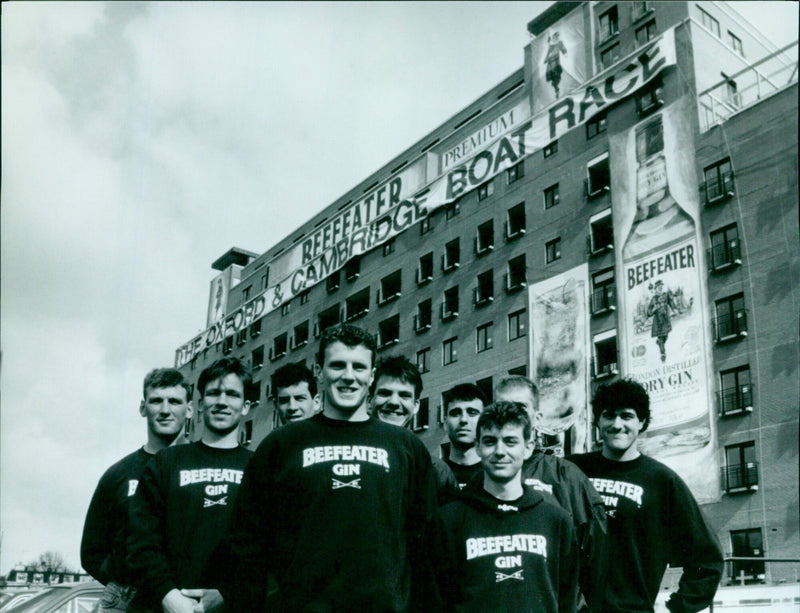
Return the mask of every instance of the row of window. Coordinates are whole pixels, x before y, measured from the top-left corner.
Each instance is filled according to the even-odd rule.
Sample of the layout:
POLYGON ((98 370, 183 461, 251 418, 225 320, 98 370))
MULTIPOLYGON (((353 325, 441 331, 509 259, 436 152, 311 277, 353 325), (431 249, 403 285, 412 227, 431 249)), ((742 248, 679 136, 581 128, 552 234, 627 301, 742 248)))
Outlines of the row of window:
MULTIPOLYGON (((699 12, 701 24, 718 38, 722 39, 719 21, 709 13, 697 4, 697 8, 699 12)), ((727 34, 727 40, 729 45, 736 53, 742 57, 745 57, 742 40, 728 29, 727 34)))

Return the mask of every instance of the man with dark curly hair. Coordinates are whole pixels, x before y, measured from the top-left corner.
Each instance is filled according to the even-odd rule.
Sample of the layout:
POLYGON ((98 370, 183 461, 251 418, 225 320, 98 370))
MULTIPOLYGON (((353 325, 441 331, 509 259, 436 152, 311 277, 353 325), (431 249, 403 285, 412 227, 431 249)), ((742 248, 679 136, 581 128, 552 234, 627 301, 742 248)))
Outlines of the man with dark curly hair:
POLYGON ((609 558, 606 587, 603 597, 603 611, 652 611, 667 565, 684 568, 678 590, 670 595, 666 608, 675 612, 697 612, 709 606, 718 587, 723 567, 722 552, 717 538, 708 525, 695 499, 681 478, 663 463, 639 453, 636 439, 646 430, 650 420, 649 396, 643 386, 634 380, 624 379, 598 387, 593 402, 593 415, 602 443, 602 451, 573 456, 569 458, 583 470, 602 497, 607 510, 609 535, 609 558))

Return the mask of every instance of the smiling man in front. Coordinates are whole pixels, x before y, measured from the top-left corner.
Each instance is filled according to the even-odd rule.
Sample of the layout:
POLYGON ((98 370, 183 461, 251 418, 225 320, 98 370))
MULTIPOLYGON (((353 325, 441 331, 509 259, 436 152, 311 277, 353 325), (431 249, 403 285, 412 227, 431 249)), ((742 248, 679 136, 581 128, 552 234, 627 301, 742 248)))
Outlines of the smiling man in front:
POLYGON ((590 479, 602 497, 608 513, 609 543, 609 560, 606 586, 602 601, 602 612, 653 611, 660 584, 667 566, 684 567, 678 590, 671 594, 666 606, 672 612, 697 612, 709 606, 718 586, 723 566, 722 554, 718 540, 708 525, 692 494, 681 478, 663 463, 639 453, 636 442, 650 423, 649 395, 640 383, 628 378, 598 387, 592 404, 594 417, 602 442, 602 451, 570 457, 590 479))
POLYGON ((379 421, 368 413, 368 396, 373 377, 375 342, 372 336, 356 326, 342 325, 324 331, 317 358, 317 371, 324 412, 272 432, 260 445, 245 474, 227 540, 231 558, 221 592, 235 611, 409 611, 412 567, 409 562, 418 550, 423 527, 436 508, 436 492, 430 457, 425 447, 411 432, 379 421), (267 572, 275 576, 279 589, 265 605, 267 572))
POLYGON ((249 370, 236 358, 225 358, 215 362, 201 373, 198 382, 204 426, 200 442, 169 448, 156 455, 146 466, 130 508, 130 529, 127 540, 128 560, 136 585, 152 609, 173 613, 189 613, 196 610, 215 611, 222 606, 221 595, 205 574, 214 550, 227 526, 233 504, 246 465, 253 454, 238 444, 239 422, 248 414, 250 403, 244 397, 250 381, 249 370))
POLYGON ((566 511, 545 501, 543 495, 522 483, 522 463, 533 451, 530 420, 524 408, 513 402, 498 402, 486 408, 478 419, 476 450, 480 458, 483 471, 483 479, 472 479, 462 491, 462 498, 445 506, 432 528, 431 551, 442 603, 440 610, 458 612, 511 611, 519 612, 574 613, 576 607, 578 551, 571 519, 566 511))

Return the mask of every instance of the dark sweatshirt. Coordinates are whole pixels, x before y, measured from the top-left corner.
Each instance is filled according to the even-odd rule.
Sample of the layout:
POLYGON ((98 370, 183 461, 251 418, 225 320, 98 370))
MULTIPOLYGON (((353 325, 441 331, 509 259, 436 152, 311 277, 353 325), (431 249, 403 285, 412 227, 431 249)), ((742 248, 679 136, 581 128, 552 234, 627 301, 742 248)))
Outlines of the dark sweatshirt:
POLYGON ((718 586, 723 566, 722 552, 717 538, 709 527, 689 489, 678 475, 662 463, 643 455, 631 461, 619 462, 604 458, 600 451, 570 457, 587 475, 603 498, 608 514, 610 559, 603 603, 603 612, 652 611, 666 566, 684 567, 678 591, 672 594, 667 605, 672 612, 693 612, 706 608, 711 602, 718 586))
POLYGON ((242 447, 225 449, 211 447, 201 442, 164 449, 149 462, 143 472, 130 509, 130 528, 127 541, 127 560, 133 574, 135 587, 141 590, 151 605, 158 605, 169 591, 176 588, 217 588, 205 583, 203 573, 214 549, 227 528, 231 510, 246 466, 253 453, 242 447))
POLYGON ((106 584, 112 581, 124 586, 131 585, 130 573, 125 563, 125 545, 129 503, 136 490, 140 475, 153 455, 140 448, 109 467, 100 479, 92 498, 86 516, 80 548, 81 564, 86 571, 101 583, 106 584))
POLYGON ((509 612, 574 613, 577 605, 578 551, 571 519, 563 509, 545 501, 541 494, 526 487, 521 498, 513 501, 499 500, 488 494, 477 480, 472 480, 462 492, 462 498, 445 506, 433 524, 429 541, 443 610, 450 612, 479 612, 498 611, 509 612))
POLYGON ((523 466, 523 484, 542 494, 546 501, 554 503, 568 512, 572 519, 579 548, 579 583, 580 589, 579 610, 588 610, 595 613, 600 611, 605 584, 605 574, 607 563, 607 530, 606 515, 602 500, 584 473, 574 463, 554 455, 536 450, 523 466))
POLYGON ((412 561, 420 560, 420 541, 426 525, 437 506, 435 481, 429 452, 417 437, 408 431, 372 418, 359 423, 334 420, 321 414, 304 421, 292 423, 270 434, 259 446, 243 480, 226 545, 230 561, 221 592, 234 611, 250 612, 263 610, 268 571, 276 577, 279 589, 269 603, 269 611, 407 611, 410 607, 412 561))

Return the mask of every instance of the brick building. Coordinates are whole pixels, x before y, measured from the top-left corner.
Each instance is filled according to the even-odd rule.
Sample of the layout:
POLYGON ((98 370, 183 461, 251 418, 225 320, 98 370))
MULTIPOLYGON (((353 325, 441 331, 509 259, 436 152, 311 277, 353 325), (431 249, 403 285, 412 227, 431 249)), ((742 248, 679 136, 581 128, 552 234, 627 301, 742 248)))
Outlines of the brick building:
MULTIPOLYGON (((477 382, 490 396, 494 381, 508 373, 532 374, 553 398, 550 443, 568 453, 595 445, 586 405, 594 386, 621 374, 645 382, 664 417, 646 444, 686 477, 716 528, 727 556, 766 558, 728 563, 727 580, 777 582, 796 579, 800 564, 769 561, 795 557, 800 549, 798 522, 798 306, 800 296, 797 161, 797 43, 777 50, 725 2, 604 2, 555 4, 527 24, 532 39, 523 51, 523 66, 260 255, 233 247, 213 264, 206 332, 177 349, 176 364, 194 381, 205 366, 226 354, 241 357, 254 367, 254 408, 242 429, 241 440, 253 448, 276 424, 270 374, 289 361, 313 364, 317 338, 326 326, 348 320, 378 335, 381 355, 403 354, 421 366, 425 389, 413 428, 434 453, 444 444, 442 393, 459 382, 477 382), (667 291, 672 331, 657 342, 650 309, 662 287, 667 291)), ((195 418, 189 429, 195 438, 201 425, 195 418)))

